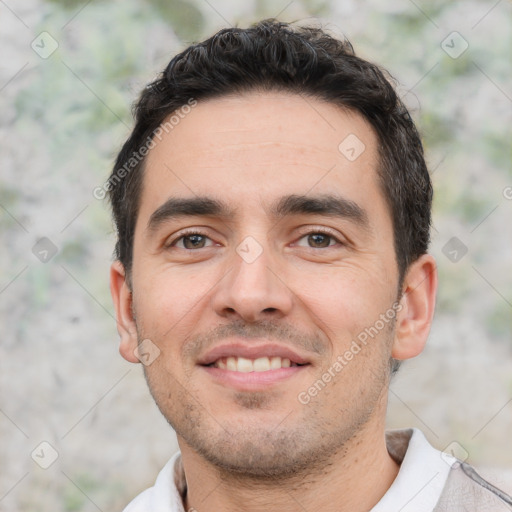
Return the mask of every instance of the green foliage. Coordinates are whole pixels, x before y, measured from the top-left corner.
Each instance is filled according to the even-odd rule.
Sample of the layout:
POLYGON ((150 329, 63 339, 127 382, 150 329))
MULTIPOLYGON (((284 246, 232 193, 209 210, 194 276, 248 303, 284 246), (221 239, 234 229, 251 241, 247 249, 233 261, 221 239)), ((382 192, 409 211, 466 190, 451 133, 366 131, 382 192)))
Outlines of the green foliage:
MULTIPOLYGON (((492 206, 491 202, 477 190, 473 189, 468 183, 466 183, 454 173, 449 176, 444 177, 442 186, 437 185, 434 197, 434 210, 439 214, 450 216, 455 216, 463 221, 470 227, 482 219, 492 206)), ((462 173, 465 169, 459 169, 462 173)))
POLYGON ((443 265, 438 265, 439 284, 436 307, 438 311, 445 315, 451 315, 459 314, 464 308, 466 298, 471 292, 470 282, 468 278, 468 268, 462 264, 454 265, 450 263, 451 266, 443 265))
POLYGON ((19 190, 6 184, 1 184, 0 189, 0 229, 7 229, 11 227, 15 227, 17 224, 16 220, 12 216, 15 208, 20 199, 21 195, 19 190))
POLYGON ((84 7, 84 0, 46 0, 46 1, 51 4, 55 4, 58 8, 72 11, 73 10, 84 7))
POLYGON ((70 263, 76 265, 84 265, 87 261, 89 254, 90 241, 89 241, 82 238, 77 240, 70 240, 64 244, 60 251, 59 257, 63 264, 70 263))
POLYGON ((454 142, 455 132, 454 134, 453 124, 450 120, 440 114, 433 111, 427 110, 422 113, 419 124, 420 133, 422 137, 424 145, 429 148, 449 147, 454 142))
POLYGON ((331 9, 330 0, 317 1, 319 0, 303 0, 302 4, 311 17, 312 16, 324 17, 328 19, 331 9))
POLYGON ((146 0, 147 3, 151 5, 161 19, 170 25, 178 37, 184 41, 191 42, 200 38, 203 33, 205 24, 202 12, 195 6, 193 2, 182 0, 146 0))
POLYGON ((90 504, 90 497, 96 492, 102 488, 102 483, 90 474, 86 473, 82 473, 73 478, 74 485, 71 481, 64 491, 63 502, 66 512, 79 512, 85 509, 86 505, 90 504))
MULTIPOLYGON (((510 340, 508 333, 512 332, 512 322, 511 307, 503 300, 499 300, 494 306, 491 312, 486 319, 486 329, 489 334, 497 339, 504 338, 510 340)), ((512 344, 510 344, 510 348, 512 349, 512 344)))
POLYGON ((442 55, 439 67, 436 74, 436 78, 438 81, 438 87, 441 91, 441 86, 450 82, 456 77, 463 77, 468 78, 476 72, 475 68, 472 64, 472 60, 470 52, 467 51, 457 59, 453 59, 446 54, 442 55))
POLYGON ((489 162, 492 166, 502 171, 510 179, 512 176, 512 165, 502 165, 508 160, 510 163, 511 149, 509 139, 505 138, 503 133, 489 130, 482 135, 482 147, 489 162))

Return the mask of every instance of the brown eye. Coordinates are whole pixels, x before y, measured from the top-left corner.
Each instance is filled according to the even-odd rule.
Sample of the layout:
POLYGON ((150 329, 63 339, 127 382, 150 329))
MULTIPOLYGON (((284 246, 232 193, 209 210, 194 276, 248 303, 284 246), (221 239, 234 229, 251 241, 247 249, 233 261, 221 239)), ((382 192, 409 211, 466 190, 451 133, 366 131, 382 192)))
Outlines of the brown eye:
POLYGON ((297 245, 302 246, 306 246, 299 242, 306 239, 307 247, 316 249, 320 249, 327 248, 340 243, 338 239, 331 234, 317 231, 314 231, 307 234, 303 235, 299 241, 297 245))
POLYGON ((212 245, 212 242, 210 238, 200 233, 190 233, 188 234, 184 234, 171 243, 169 247, 176 247, 181 249, 190 250, 199 249, 207 247, 212 245), (208 240, 210 243, 207 245, 208 240))
POLYGON ((313 247, 317 248, 321 248, 328 247, 332 238, 330 235, 328 235, 321 233, 314 233, 316 234, 312 234, 308 235, 308 243, 313 247))
POLYGON ((188 235, 184 237, 183 238, 183 244, 186 249, 193 249, 205 247, 204 246, 206 238, 201 235, 188 235))

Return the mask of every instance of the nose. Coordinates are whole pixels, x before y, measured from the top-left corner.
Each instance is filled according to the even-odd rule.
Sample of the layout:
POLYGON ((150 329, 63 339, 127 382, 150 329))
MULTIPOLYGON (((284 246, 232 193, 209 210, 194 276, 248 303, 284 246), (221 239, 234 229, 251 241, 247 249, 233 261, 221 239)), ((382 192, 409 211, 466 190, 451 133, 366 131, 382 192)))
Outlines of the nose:
POLYGON ((289 314, 293 305, 293 293, 286 283, 286 277, 282 269, 282 265, 277 265, 277 258, 271 258, 271 249, 266 245, 260 244, 254 237, 246 237, 233 252, 230 256, 230 270, 219 283, 212 298, 212 306, 217 314, 222 317, 231 319, 240 318, 249 323, 265 320, 282 318, 289 314))

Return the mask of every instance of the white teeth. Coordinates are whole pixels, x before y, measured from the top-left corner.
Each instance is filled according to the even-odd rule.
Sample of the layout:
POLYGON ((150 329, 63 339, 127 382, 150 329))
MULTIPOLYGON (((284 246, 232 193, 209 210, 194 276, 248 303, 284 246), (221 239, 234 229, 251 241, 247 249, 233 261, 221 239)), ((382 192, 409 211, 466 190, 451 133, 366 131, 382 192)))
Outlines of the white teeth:
POLYGON ((298 366, 294 363, 291 363, 290 358, 283 358, 275 356, 271 357, 261 357, 254 360, 242 357, 235 357, 232 356, 219 359, 213 364, 213 366, 223 370, 236 371, 244 373, 253 372, 261 372, 283 368, 287 368, 291 366, 298 366))
POLYGON ((262 358, 255 359, 253 364, 254 370, 254 371, 258 372, 271 370, 270 369, 270 362, 268 357, 262 357, 262 358))
POLYGON ((246 373, 249 372, 254 371, 254 368, 253 363, 250 359, 242 358, 244 357, 239 357, 237 361, 237 371, 246 373))
POLYGON ((279 357, 272 357, 270 360, 270 369, 277 369, 281 368, 281 358, 279 357))

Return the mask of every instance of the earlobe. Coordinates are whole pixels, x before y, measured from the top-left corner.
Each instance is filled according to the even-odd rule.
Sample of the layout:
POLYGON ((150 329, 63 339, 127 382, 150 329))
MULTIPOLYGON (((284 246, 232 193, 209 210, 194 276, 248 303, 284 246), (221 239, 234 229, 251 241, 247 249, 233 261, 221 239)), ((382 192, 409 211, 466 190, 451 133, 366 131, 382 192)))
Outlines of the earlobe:
POLYGON ((117 329, 121 339, 119 350, 123 358, 130 362, 136 363, 140 362, 135 353, 138 343, 136 326, 132 310, 132 292, 128 284, 124 268, 120 261, 116 261, 111 265, 110 276, 110 289, 116 313, 117 329))
POLYGON ((435 261, 432 255, 426 254, 421 256, 411 264, 404 279, 403 294, 400 303, 402 308, 397 316, 396 330, 392 350, 392 357, 401 360, 412 358, 421 353, 426 343, 433 319, 437 286, 437 270, 435 261))

